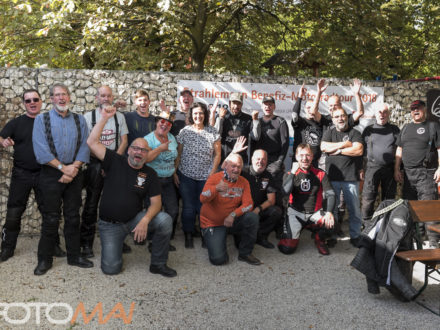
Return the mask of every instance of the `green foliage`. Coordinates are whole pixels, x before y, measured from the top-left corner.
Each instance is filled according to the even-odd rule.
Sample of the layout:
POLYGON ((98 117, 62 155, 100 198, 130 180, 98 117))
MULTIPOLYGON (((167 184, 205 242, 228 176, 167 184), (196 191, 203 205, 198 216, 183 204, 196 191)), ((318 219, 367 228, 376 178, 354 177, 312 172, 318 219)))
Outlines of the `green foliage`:
POLYGON ((439 58, 440 0, 327 0, 291 0, 277 1, 255 0, 189 0, 185 1, 163 0, 3 0, 0 4, 0 26, 3 38, 0 42, 0 65, 39 67, 44 64, 50 67, 137 70, 205 71, 214 73, 229 72, 240 74, 265 74, 269 72, 279 75, 357 77, 370 80, 379 75, 387 79, 396 74, 403 79, 425 76, 437 75, 440 68, 439 58))

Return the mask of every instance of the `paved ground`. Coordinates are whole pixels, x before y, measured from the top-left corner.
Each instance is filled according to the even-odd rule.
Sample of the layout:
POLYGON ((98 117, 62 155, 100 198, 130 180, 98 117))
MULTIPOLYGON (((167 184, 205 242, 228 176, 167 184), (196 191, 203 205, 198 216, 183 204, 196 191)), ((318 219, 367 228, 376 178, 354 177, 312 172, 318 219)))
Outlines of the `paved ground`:
MULTIPOLYGON (((95 328, 120 329, 124 326, 139 329, 316 329, 440 329, 440 318, 414 302, 404 303, 397 300, 384 288, 379 296, 367 293, 364 276, 349 266, 356 252, 346 240, 340 241, 329 256, 322 256, 318 254, 308 233, 304 232, 296 254, 289 256, 257 246, 253 253, 265 263, 261 266, 253 266, 237 261, 237 254, 230 237, 229 246, 231 261, 227 266, 216 267, 209 264, 206 251, 200 247, 200 240, 196 239, 196 249, 184 250, 183 235, 178 235, 173 242, 178 251, 170 253, 169 265, 177 270, 178 276, 172 280, 148 272, 149 256, 144 246, 135 246, 130 242, 134 252, 124 256, 124 272, 116 276, 104 276, 99 267, 100 257, 93 258, 96 267, 86 270, 68 266, 65 259, 54 260, 54 267, 44 276, 38 277, 33 275, 33 270, 36 265, 37 238, 21 237, 14 258, 0 264, 0 302, 26 303, 29 308, 29 321, 24 324, 12 326, 0 315, 0 329, 17 328, 33 329, 37 328, 35 307, 31 303, 67 303, 74 312, 82 301, 88 315, 98 303, 102 302, 103 314, 100 325, 98 314, 87 323, 80 314, 74 324, 67 323, 56 327, 61 329, 90 329, 95 328), (121 316, 122 311, 126 313, 128 322, 131 302, 134 306, 130 324, 125 325, 121 316), (109 313, 116 306, 115 314, 109 313)), ((440 311, 440 284, 432 280, 426 292, 417 299, 440 311)), ((61 320, 68 318, 68 307, 52 307, 49 317, 61 320)), ((18 320, 27 316, 23 307, 9 309, 7 317, 18 320)), ((44 329, 55 328, 45 315, 46 309, 42 307, 39 327, 44 329)), ((99 239, 95 244, 95 251, 99 256, 99 239)), ((421 278, 420 268, 415 277, 421 278)), ((417 279, 413 285, 421 286, 417 279)))

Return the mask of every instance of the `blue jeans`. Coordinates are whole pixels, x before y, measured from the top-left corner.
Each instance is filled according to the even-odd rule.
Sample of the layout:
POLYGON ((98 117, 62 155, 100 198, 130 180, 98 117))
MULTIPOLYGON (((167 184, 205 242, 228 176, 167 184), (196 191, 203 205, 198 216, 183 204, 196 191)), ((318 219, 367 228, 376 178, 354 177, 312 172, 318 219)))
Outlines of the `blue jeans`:
POLYGON ((202 191, 206 181, 204 180, 195 180, 188 177, 184 175, 179 171, 178 172, 179 182, 180 180, 179 189, 180 193, 183 203, 181 219, 182 224, 182 228, 185 233, 190 233, 194 232, 195 226, 195 219, 197 214, 200 214, 201 203, 200 200, 200 195, 202 191))
MULTIPOLYGON (((145 215, 146 210, 142 210, 132 219, 126 223, 113 223, 104 221, 100 219, 98 223, 101 242, 101 268, 104 273, 111 275, 120 273, 122 268, 122 248, 125 237, 132 232, 132 231, 145 215)), ((172 231, 172 219, 166 212, 159 212, 150 222, 148 226, 148 235, 152 235, 152 242, 151 265, 165 265, 168 259, 168 253, 169 243, 172 231)))
POLYGON ((227 234, 228 232, 233 234, 239 238, 239 255, 245 257, 251 254, 256 241, 259 222, 259 216, 252 212, 248 212, 242 216, 235 219, 232 227, 228 228, 224 226, 202 228, 201 232, 206 243, 210 262, 215 265, 221 265, 227 263, 229 259, 227 251, 226 242, 227 234))
POLYGON ((333 213, 336 221, 342 221, 342 219, 337 219, 338 215, 337 205, 339 205, 340 199, 340 193, 342 189, 344 197, 349 214, 349 230, 350 238, 357 238, 360 234, 362 221, 360 208, 359 191, 359 181, 331 181, 331 184, 336 195, 336 199, 335 208, 333 213))

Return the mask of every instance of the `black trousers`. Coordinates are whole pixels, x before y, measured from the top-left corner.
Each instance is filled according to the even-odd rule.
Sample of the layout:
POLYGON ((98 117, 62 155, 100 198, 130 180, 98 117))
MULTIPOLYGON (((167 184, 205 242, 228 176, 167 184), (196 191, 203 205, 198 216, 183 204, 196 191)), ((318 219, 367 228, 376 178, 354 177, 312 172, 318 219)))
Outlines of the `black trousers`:
MULTIPOLYGON (((402 190, 402 194, 404 199, 413 200, 438 200, 437 185, 434 179, 434 174, 437 169, 428 169, 424 167, 419 168, 413 168, 409 169, 405 168, 404 173, 404 181, 402 190)), ((440 234, 430 230, 425 230, 429 240, 438 242, 440 238, 440 234)), ((427 222, 426 225, 435 224, 432 222, 427 222)))
MULTIPOLYGON (((2 249, 6 249, 15 250, 18 236, 21 229, 21 218, 26 208, 31 191, 33 190, 36 202, 41 213, 41 205, 42 195, 41 191, 38 187, 40 171, 33 171, 13 166, 8 198, 6 217, 2 232, 2 241, 1 245, 2 249)), ((59 236, 57 236, 57 244, 59 244, 59 236)))
POLYGON ((365 177, 362 193, 362 214, 364 222, 370 220, 374 212, 374 206, 378 193, 379 185, 381 188, 381 201, 388 199, 395 199, 397 183, 394 179, 394 165, 388 166, 377 166, 377 165, 368 163, 366 168, 365 177))
POLYGON ((40 239, 38 247, 38 261, 44 260, 51 261, 57 241, 57 233, 62 211, 64 218, 64 233, 68 260, 80 256, 80 229, 79 231, 80 219, 79 212, 82 202, 81 193, 83 182, 83 172, 80 170, 77 175, 70 183, 66 184, 58 182, 62 175, 60 171, 48 166, 43 166, 40 176, 39 187, 42 191, 42 199, 41 210, 43 219, 40 239))
POLYGON ((96 229, 98 210, 98 206, 103 187, 104 179, 101 172, 101 161, 91 156, 90 162, 87 166, 87 168, 84 173, 84 180, 86 191, 86 197, 82 214, 82 219, 80 227, 80 246, 88 246, 92 247, 93 245, 96 229))
POLYGON ((274 230, 277 225, 282 225, 281 221, 282 217, 282 211, 280 207, 275 205, 269 207, 265 209, 259 213, 259 227, 257 235, 258 238, 264 238, 268 236, 272 230, 274 230))
POLYGON ((25 169, 14 167, 12 171, 7 207, 6 217, 2 232, 2 249, 9 249, 14 250, 16 246, 17 238, 21 228, 21 218, 26 208, 30 193, 33 189, 39 209, 41 204, 41 195, 38 186, 40 171, 30 171, 25 169))

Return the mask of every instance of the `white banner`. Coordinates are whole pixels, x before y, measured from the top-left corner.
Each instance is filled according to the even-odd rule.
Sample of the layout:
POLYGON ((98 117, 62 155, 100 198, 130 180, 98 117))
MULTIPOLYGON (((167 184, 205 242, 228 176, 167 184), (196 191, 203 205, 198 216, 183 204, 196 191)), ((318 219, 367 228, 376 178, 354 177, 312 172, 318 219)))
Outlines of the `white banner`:
MULTIPOLYGON (((177 99, 180 95, 180 92, 186 89, 190 90, 194 97, 194 102, 205 102, 210 110, 216 99, 219 101, 218 107, 229 108, 229 94, 232 92, 241 92, 243 95, 243 104, 242 111, 249 114, 255 110, 261 111, 261 107, 262 101, 265 96, 272 96, 276 102, 276 107, 275 114, 284 117, 288 123, 290 134, 290 146, 293 146, 293 129, 291 125, 291 115, 293 107, 297 99, 299 90, 302 85, 271 84, 253 83, 225 82, 199 81, 189 80, 179 80, 177 88, 178 88, 177 99)), ((384 95, 384 88, 380 87, 371 87, 362 85, 361 90, 361 97, 364 107, 364 115, 361 119, 357 129, 362 132, 364 128, 373 122, 375 109, 383 103, 384 95)), ((350 86, 328 86, 325 91, 321 96, 321 100, 319 104, 319 111, 323 114, 328 114, 328 100, 330 96, 335 95, 339 96, 343 107, 348 113, 354 112, 356 108, 356 102, 351 90, 350 86)), ((316 85, 306 85, 307 92, 305 100, 314 100, 316 96, 316 85)), ((286 168, 290 168, 293 157, 293 148, 289 146, 289 150, 285 160, 286 168)), ((303 99, 301 113, 306 102, 303 99)))
MULTIPOLYGON (((229 94, 232 92, 241 92, 243 95, 243 111, 250 114, 254 110, 261 110, 262 99, 266 96, 273 96, 276 102, 276 107, 275 114, 284 117, 290 125, 292 108, 297 99, 299 90, 301 85, 272 84, 225 82, 199 81, 189 80, 180 80, 178 83, 178 90, 177 97, 179 97, 181 91, 185 89, 191 90, 195 101, 201 101, 206 103, 211 106, 217 98, 221 107, 229 108, 229 94)), ((383 101, 384 87, 371 87, 363 85, 361 88, 361 96, 364 106, 365 113, 363 118, 361 119, 360 130, 370 123, 376 109, 383 101)), ((356 102, 351 90, 350 86, 328 86, 326 90, 321 96, 319 111, 323 114, 328 114, 328 98, 333 95, 339 96, 344 109, 349 113, 355 111, 356 107, 356 102)), ((306 85, 307 91, 306 100, 314 100, 316 93, 316 85, 306 85)), ((302 102, 303 109, 305 102, 302 102)))

